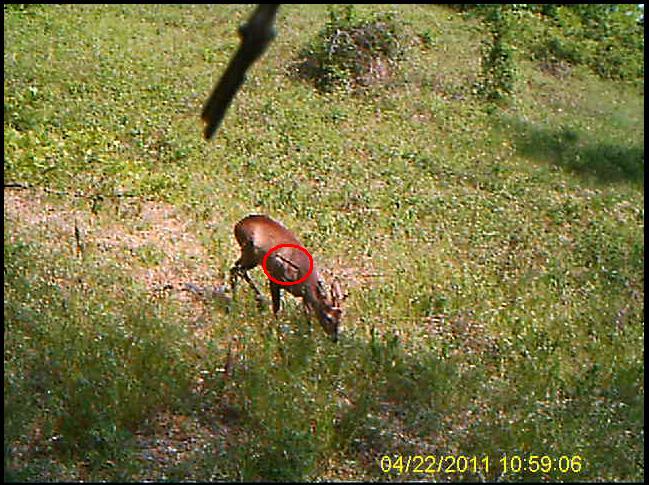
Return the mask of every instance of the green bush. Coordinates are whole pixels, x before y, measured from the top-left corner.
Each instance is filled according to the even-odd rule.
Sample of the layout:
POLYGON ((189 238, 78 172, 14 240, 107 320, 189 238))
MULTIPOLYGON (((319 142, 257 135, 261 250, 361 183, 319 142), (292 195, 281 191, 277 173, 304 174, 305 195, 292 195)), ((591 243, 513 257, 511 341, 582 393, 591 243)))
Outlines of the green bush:
POLYGON ((329 20, 314 40, 299 55, 298 73, 303 77, 312 80, 318 89, 328 92, 337 87, 353 88, 360 85, 368 85, 386 78, 404 53, 405 45, 405 36, 399 21, 395 17, 394 13, 376 14, 370 17, 359 17, 352 4, 341 8, 329 8, 329 20))
POLYGON ((512 28, 513 18, 508 6, 498 6, 490 10, 486 18, 488 20, 491 40, 483 44, 482 53, 482 74, 480 91, 487 99, 496 101, 503 100, 514 94, 518 75, 518 71, 514 57, 515 51, 513 44, 512 28))
POLYGON ((637 11, 620 6, 612 8, 608 5, 580 5, 570 6, 566 5, 556 9, 554 16, 546 19, 543 38, 531 47, 536 58, 548 61, 566 61, 574 65, 586 65, 603 78, 627 80, 637 79, 644 77, 643 51, 644 45, 642 29, 637 20, 637 11))
POLYGON ((643 24, 640 20, 641 11, 635 5, 581 4, 577 5, 518 5, 498 6, 482 5, 478 6, 462 5, 462 9, 471 15, 478 15, 488 22, 494 38, 494 55, 506 60, 507 55, 499 44, 503 44, 505 40, 498 37, 504 31, 500 28, 508 15, 516 15, 517 36, 510 37, 511 45, 516 47, 532 59, 547 64, 566 63, 586 66, 602 78, 624 80, 636 80, 644 78, 644 39, 643 24))

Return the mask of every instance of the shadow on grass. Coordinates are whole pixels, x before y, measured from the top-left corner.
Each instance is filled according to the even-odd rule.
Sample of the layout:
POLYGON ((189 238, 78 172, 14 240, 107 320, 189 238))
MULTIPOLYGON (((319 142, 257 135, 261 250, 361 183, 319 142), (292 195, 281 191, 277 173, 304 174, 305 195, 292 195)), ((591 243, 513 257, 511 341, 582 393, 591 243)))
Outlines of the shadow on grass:
POLYGON ((551 128, 539 126, 517 120, 508 120, 506 128, 513 131, 518 153, 529 159, 546 162, 570 171, 586 178, 590 178, 602 183, 618 183, 625 182, 639 185, 643 183, 644 173, 644 146, 637 144, 626 146, 616 143, 594 140, 590 135, 572 127, 564 126, 551 128))
POLYGON ((227 452, 201 458, 203 468, 193 478, 203 479, 212 477, 201 473, 220 469, 227 480, 238 477, 245 481, 304 481, 319 477, 327 468, 328 457, 354 461, 354 471, 327 470, 339 478, 353 476, 384 477, 375 458, 388 450, 410 451, 414 454, 417 448, 403 437, 411 437, 424 428, 433 436, 440 434, 444 423, 442 417, 451 413, 449 406, 457 400, 448 397, 458 385, 459 375, 455 366, 441 360, 431 353, 411 355, 394 334, 373 334, 369 341, 346 334, 337 345, 329 342, 318 327, 311 331, 283 334, 281 341, 271 331, 268 339, 248 348, 250 352, 239 359, 232 383, 224 387, 225 391, 212 393, 213 399, 204 405, 209 410, 224 394, 231 393, 231 404, 237 408, 238 419, 227 426, 238 428, 237 440, 231 440, 227 452))

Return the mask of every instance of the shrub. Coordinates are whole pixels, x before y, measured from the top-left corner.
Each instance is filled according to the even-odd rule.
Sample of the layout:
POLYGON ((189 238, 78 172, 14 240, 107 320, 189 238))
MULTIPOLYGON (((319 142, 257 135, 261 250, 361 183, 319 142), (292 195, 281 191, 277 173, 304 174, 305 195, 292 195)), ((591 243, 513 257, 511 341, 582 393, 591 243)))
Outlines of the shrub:
POLYGON ((460 4, 459 8, 469 15, 479 16, 488 22, 494 38, 491 53, 502 65, 507 63, 507 47, 520 49, 529 57, 546 65, 563 64, 584 65, 603 78, 623 80, 636 80, 644 78, 644 42, 643 21, 640 8, 635 4, 616 5, 604 4, 556 5, 478 5, 460 4), (517 36, 505 35, 506 17, 514 14, 518 16, 516 23, 517 36))
POLYGON ((334 87, 341 86, 349 89, 362 85, 366 86, 385 79, 404 53, 405 37, 393 13, 376 14, 367 18, 359 17, 351 4, 340 9, 336 8, 329 9, 329 20, 313 41, 300 52, 297 69, 300 76, 313 81, 317 88, 323 91, 331 91, 334 87))
POLYGON ((512 15, 508 6, 495 6, 487 16, 491 36, 491 40, 483 44, 482 55, 482 75, 480 92, 488 99, 496 101, 502 100, 514 94, 516 81, 518 73, 514 57, 514 47, 512 41, 512 15))

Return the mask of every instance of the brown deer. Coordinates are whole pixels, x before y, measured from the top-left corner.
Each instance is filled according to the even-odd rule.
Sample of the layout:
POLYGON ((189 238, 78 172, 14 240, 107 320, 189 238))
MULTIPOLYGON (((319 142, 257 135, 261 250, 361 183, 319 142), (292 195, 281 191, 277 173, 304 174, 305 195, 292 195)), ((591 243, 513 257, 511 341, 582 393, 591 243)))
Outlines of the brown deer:
MULTIPOLYGON (((261 264, 268 251, 281 244, 290 244, 301 245, 295 235, 282 224, 264 215, 249 215, 238 222, 234 228, 235 237, 241 249, 241 256, 231 269, 231 283, 234 298, 238 276, 243 277, 253 289, 259 301, 263 300, 262 295, 246 272, 261 264)), ((294 285, 284 286, 269 280, 273 311, 276 316, 280 306, 280 293, 283 288, 295 296, 302 299, 308 312, 315 312, 320 323, 325 331, 333 340, 337 341, 339 325, 342 313, 339 306, 340 290, 336 281, 330 299, 326 294, 322 281, 314 264, 310 275, 304 281, 294 285)), ((309 257, 302 251, 293 247, 283 247, 272 252, 267 259, 266 268, 272 277, 282 282, 298 281, 306 275, 311 267, 309 257)))

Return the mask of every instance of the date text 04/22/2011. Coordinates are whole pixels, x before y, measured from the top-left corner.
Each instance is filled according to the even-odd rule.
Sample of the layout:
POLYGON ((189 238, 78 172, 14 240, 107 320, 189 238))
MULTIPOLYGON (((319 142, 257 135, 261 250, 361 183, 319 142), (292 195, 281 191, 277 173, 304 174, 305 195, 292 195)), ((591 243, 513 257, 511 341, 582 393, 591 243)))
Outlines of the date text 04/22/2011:
POLYGON ((379 460, 380 469, 385 473, 395 472, 399 474, 436 474, 440 473, 453 474, 476 473, 490 473, 490 471, 498 471, 502 474, 535 473, 544 474, 555 472, 566 474, 571 473, 577 474, 583 469, 583 459, 580 455, 554 457, 547 455, 505 455, 495 459, 485 456, 451 455, 392 455, 394 456, 384 455, 379 460))

